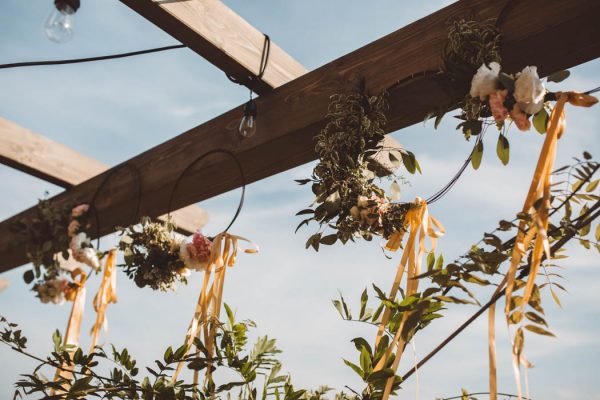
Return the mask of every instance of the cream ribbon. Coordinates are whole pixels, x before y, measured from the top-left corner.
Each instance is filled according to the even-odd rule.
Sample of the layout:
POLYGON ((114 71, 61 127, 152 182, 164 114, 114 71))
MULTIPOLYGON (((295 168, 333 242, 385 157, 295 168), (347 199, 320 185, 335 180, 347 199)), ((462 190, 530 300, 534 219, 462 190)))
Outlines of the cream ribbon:
MULTIPOLYGON (((523 208, 523 213, 532 215, 532 219, 530 223, 524 220, 520 221, 508 271, 505 278, 499 288, 506 282, 506 292, 505 315, 508 322, 511 301, 516 279, 516 273, 523 258, 532 244, 530 271, 525 288, 521 305, 521 313, 530 300, 541 261, 544 253, 549 260, 551 256, 547 234, 549 219, 551 176, 555 160, 558 139, 562 136, 565 128, 564 106, 568 101, 571 105, 589 107, 598 102, 595 97, 585 94, 573 92, 558 92, 557 101, 550 117, 544 142, 533 177, 523 208), (533 208, 535 203, 540 201, 538 209, 533 208)), ((490 384, 490 400, 497 400, 495 337, 495 306, 491 305, 489 312, 488 324, 489 346, 490 384)), ((521 357, 513 341, 513 369, 517 385, 519 399, 521 399, 520 371, 521 357)))
POLYGON ((97 314, 95 322, 91 329, 90 334, 92 337, 92 341, 90 349, 90 353, 93 352, 98 340, 102 328, 107 332, 106 311, 108 304, 114 304, 117 302, 116 285, 116 272, 115 268, 116 260, 116 250, 112 249, 108 253, 101 282, 98 291, 93 300, 93 307, 97 314))
MULTIPOLYGON (((243 237, 222 232, 213 239, 211 253, 204 272, 203 282, 193 318, 188 329, 184 343, 187 347, 186 355, 191 347, 195 338, 204 339, 204 345, 208 352, 207 357, 211 358, 215 348, 215 341, 217 325, 220 315, 225 277, 227 267, 233 267, 237 259, 238 245, 239 241, 247 242, 251 247, 243 251, 247 253, 255 253, 259 250, 257 245, 243 237)), ((183 366, 183 362, 179 362, 172 379, 175 382, 183 366)), ((209 360, 206 375, 210 380, 212 362, 209 360)), ((194 384, 198 384, 198 371, 194 371, 194 384)), ((200 349, 196 348, 195 354, 199 354, 200 349)))
MULTIPOLYGON (((85 284, 87 280, 87 274, 80 268, 76 268, 71 274, 73 280, 76 284, 78 286, 66 295, 68 301, 73 301, 73 304, 69 318, 64 338, 64 345, 72 345, 78 348, 82 322, 85 305, 86 291, 85 284)), ((66 379, 71 379, 73 375, 72 373, 64 370, 69 366, 67 364, 63 364, 61 368, 57 368, 55 376, 55 381, 58 377, 62 377, 66 379)), ((71 357, 75 352, 70 352, 71 357)))
MULTIPOLYGON (((396 232, 391 236, 385 247, 391 251, 399 250, 405 231, 410 232, 406 243, 389 296, 390 299, 395 299, 399 290, 403 275, 407 269, 406 297, 410 296, 416 293, 418 289, 419 280, 414 278, 421 274, 422 259, 427 250, 425 243, 427 236, 431 242, 431 251, 435 250, 437 239, 445 233, 445 229, 438 220, 429 214, 426 201, 418 196, 412 204, 405 217, 405 224, 407 228, 396 232), (418 249, 414 248, 418 239, 418 249)), ((405 346, 405 340, 400 336, 410 312, 404 312, 400 325, 386 352, 375 367, 374 372, 383 369, 396 347, 396 354, 392 366, 394 373, 397 369, 405 346)), ((375 349, 379 345, 390 317, 391 309, 386 307, 376 336, 375 349)), ((382 400, 388 400, 395 379, 391 377, 387 382, 382 400)))

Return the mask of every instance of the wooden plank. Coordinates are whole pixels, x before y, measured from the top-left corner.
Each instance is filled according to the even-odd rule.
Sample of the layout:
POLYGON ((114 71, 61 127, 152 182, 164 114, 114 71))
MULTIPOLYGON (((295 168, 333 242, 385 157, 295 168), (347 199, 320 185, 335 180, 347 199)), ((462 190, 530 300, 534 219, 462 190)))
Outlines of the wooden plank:
MULTIPOLYGON (((258 111, 258 132, 251 140, 243 141, 233 149, 244 168, 248 182, 253 182, 315 159, 313 137, 323 125, 330 95, 349 89, 364 77, 368 90, 374 93, 391 87, 388 132, 422 121, 427 113, 443 105, 457 103, 469 88, 453 88, 440 75, 419 77, 422 71, 438 69, 447 35, 448 23, 460 17, 471 17, 482 20, 498 16, 504 3, 481 0, 461 0, 297 79, 257 99, 258 111)), ((596 23, 600 12, 600 3, 594 0, 564 1, 530 0, 526 2, 514 2, 503 23, 503 65, 507 71, 517 71, 526 65, 538 65, 541 73, 546 74, 600 57, 600 25, 596 23)), ((219 148, 230 149, 242 111, 241 106, 139 155, 131 160, 142 172, 144 192, 141 208, 143 214, 153 216, 165 213, 175 179, 199 154, 219 148)), ((240 183, 234 164, 227 157, 216 155, 191 170, 181 183, 181 189, 173 201, 175 207, 193 203, 239 187, 240 183)), ((111 186, 111 194, 97 203, 101 213, 100 234, 109 233, 118 225, 133 223, 126 207, 131 200, 131 178, 125 174, 116 177, 111 186)), ((0 271, 11 268, 26 262, 22 247, 12 248, 10 244, 14 239, 8 232, 11 221, 29 218, 34 211, 29 209, 0 224, 0 271)), ((88 200, 101 180, 100 175, 53 198, 59 203, 75 199, 88 200)))
MULTIPOLYGON (((1 163, 67 189, 79 184, 107 170, 108 166, 99 161, 83 155, 61 144, 35 133, 8 120, 0 118, 0 163, 1 163)), ((190 234, 205 225, 208 220, 208 213, 193 204, 172 213, 173 219, 182 233, 190 234)))
MULTIPOLYGON (((249 87, 253 87, 247 77, 258 75, 265 36, 219 0, 188 0, 184 1, 162 0, 120 0, 125 4, 203 57, 227 74, 242 82, 249 87)), ((304 74, 307 70, 271 40, 269 60, 261 82, 255 85, 254 91, 259 94, 264 94, 304 74)))

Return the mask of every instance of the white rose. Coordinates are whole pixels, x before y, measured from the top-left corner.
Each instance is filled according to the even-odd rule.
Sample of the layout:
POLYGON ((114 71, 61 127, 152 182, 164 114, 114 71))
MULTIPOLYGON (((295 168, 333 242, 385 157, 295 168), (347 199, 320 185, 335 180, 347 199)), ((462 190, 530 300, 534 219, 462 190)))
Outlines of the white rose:
POLYGON ((99 258, 98 260, 97 252, 92 248, 87 247, 81 250, 81 255, 84 263, 92 268, 97 269, 101 268, 100 267, 99 258))
POLYGON ((521 72, 516 79, 515 84, 514 97, 520 109, 526 113, 532 115, 537 113, 542 109, 544 102, 545 88, 538 75, 536 66, 526 66, 521 72))
POLYGON ((496 62, 491 62, 489 67, 484 64, 481 65, 472 79, 470 91, 470 95, 474 98, 478 97, 482 101, 497 89, 499 79, 498 76, 500 72, 500 65, 496 62))

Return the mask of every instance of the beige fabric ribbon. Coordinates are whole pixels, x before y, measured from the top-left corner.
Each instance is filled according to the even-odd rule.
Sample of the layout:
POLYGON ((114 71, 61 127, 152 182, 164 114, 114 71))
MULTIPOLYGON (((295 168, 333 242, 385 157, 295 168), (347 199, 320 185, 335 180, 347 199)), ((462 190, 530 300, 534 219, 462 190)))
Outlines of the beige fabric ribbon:
POLYGON ((116 260, 116 250, 112 249, 108 253, 101 282, 98 291, 93 300, 93 307, 97 314, 95 322, 91 329, 90 334, 92 337, 92 342, 90 348, 90 353, 94 352, 102 328, 107 331, 106 311, 108 304, 113 304, 117 303, 116 284, 116 272, 115 268, 116 260))
MULTIPOLYGON (((565 122, 564 107, 567 102, 576 106, 590 107, 598 101, 595 97, 585 94, 573 92, 558 92, 555 106, 550 116, 545 139, 522 212, 532 216, 530 223, 524 220, 520 221, 508 271, 504 280, 499 288, 506 282, 506 295, 505 312, 507 323, 511 311, 510 307, 516 280, 516 273, 520 264, 528 250, 532 245, 530 271, 524 291, 521 307, 521 313, 530 300, 543 255, 550 259, 550 251, 547 233, 549 217, 551 186, 550 180, 555 160, 558 139, 562 136, 565 128, 565 122), (533 205, 540 201, 537 210, 533 205)), ((488 324, 489 346, 490 382, 490 400, 497 400, 495 337, 495 306, 491 305, 489 312, 488 324)), ((517 385, 519 400, 521 397, 520 372, 520 364, 523 363, 518 347, 513 342, 513 368, 517 385)))
MULTIPOLYGON (((431 251, 435 250, 437 238, 441 237, 446 231, 439 221, 429 214, 426 201, 417 197, 405 217, 407 229, 398 231, 391 236, 385 247, 391 251, 399 250, 405 231, 410 232, 406 243, 389 296, 390 300, 396 298, 405 270, 407 270, 406 297, 410 296, 416 293, 418 289, 419 280, 414 278, 421 274, 422 259, 427 250, 425 244, 426 238, 429 237, 431 242, 431 251), (415 248, 418 240, 418 248, 415 248)), ((406 343, 401 334, 410 312, 405 312, 398 329, 386 352, 375 367, 374 372, 383 369, 396 347, 396 354, 392 367, 395 373, 398 367, 406 343)), ((391 309, 385 308, 376 338, 375 349, 379 345, 390 317, 391 309)), ((391 377, 386 384, 382 400, 388 400, 395 379, 391 377)))
MULTIPOLYGON (((195 338, 201 339, 208 352, 207 357, 211 358, 215 349, 215 341, 217 325, 220 315, 225 277, 227 267, 233 267, 237 259, 239 241, 247 242, 251 247, 243 251, 247 253, 255 253, 259 251, 258 246, 246 238, 224 232, 216 236, 213 241, 211 253, 204 272, 203 282, 193 318, 188 329, 184 343, 189 351, 195 338)), ((176 381, 184 364, 180 361, 171 380, 176 381)), ((212 363, 208 361, 206 377, 210 380, 212 363)), ((198 371, 194 371, 194 384, 198 384, 198 371)), ((195 354, 199 354, 200 349, 196 348, 195 354)))
MULTIPOLYGON (((85 284, 87 280, 87 274, 80 268, 76 268, 71 274, 72 278, 76 285, 76 288, 68 292, 66 296, 67 300, 73 301, 73 304, 69 318, 64 338, 64 345, 71 345, 77 347, 79 346, 81 327, 85 305, 86 291, 85 284)), ((55 376, 55 381, 58 377, 62 377, 66 379, 72 379, 73 373, 63 370, 68 369, 69 365, 63 363, 62 368, 57 368, 55 376)), ((71 356, 74 352, 70 352, 71 356)))

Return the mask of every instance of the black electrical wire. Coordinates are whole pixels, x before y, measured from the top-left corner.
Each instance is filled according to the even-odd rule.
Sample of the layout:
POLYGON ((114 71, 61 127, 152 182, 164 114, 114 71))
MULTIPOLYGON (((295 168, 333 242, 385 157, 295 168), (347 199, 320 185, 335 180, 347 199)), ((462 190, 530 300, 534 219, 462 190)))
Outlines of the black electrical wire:
MULTIPOLYGON (((263 47, 261 55, 261 59, 259 67, 259 71, 257 75, 251 76, 253 75, 248 76, 247 78, 251 85, 250 89, 253 93, 253 90, 254 85, 257 81, 261 81, 267 66, 270 54, 270 49, 271 43, 269 35, 263 33, 264 37, 263 47)), ((229 74, 226 74, 227 78, 232 82, 241 85, 245 85, 244 81, 233 76, 229 74)))
POLYGON ((179 45, 174 45, 148 49, 137 51, 109 55, 75 59, 53 60, 23 62, 4 64, 0 64, 0 69, 16 68, 21 67, 43 66, 72 64, 106 60, 130 57, 140 55, 188 47, 180 43, 179 45))
POLYGON ((174 184, 169 197, 168 209, 168 217, 171 214, 173 202, 177 189, 183 179, 190 170, 201 161, 211 155, 220 153, 229 156, 235 164, 238 170, 241 182, 241 194, 235 214, 223 232, 228 232, 228 231, 237 219, 240 214, 244 204, 246 185, 246 179, 244 171, 240 161, 234 153, 228 150, 222 149, 214 149, 199 156, 188 165, 179 175, 174 184))

